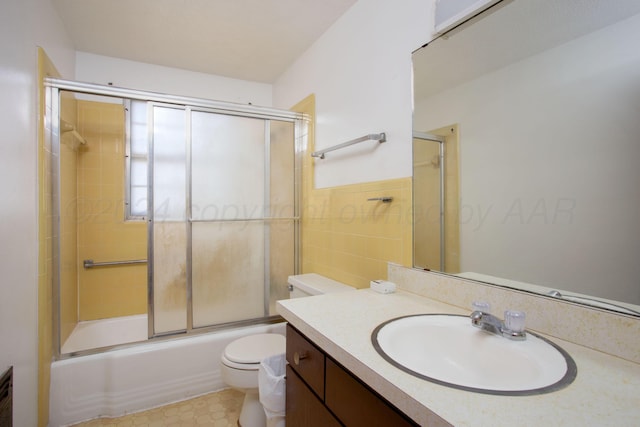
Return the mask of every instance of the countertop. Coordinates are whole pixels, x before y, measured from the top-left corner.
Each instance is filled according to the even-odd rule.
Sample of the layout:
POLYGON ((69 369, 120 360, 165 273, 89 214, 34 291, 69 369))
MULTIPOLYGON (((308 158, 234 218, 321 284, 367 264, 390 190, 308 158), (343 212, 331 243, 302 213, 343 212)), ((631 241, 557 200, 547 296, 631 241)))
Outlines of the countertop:
POLYGON ((576 363, 579 372, 574 382, 566 388, 552 393, 532 396, 497 396, 459 390, 435 384, 410 375, 386 362, 371 345, 371 332, 382 322, 400 316, 423 313, 470 314, 468 311, 404 291, 388 294, 380 294, 367 289, 363 289, 303 298, 277 301, 278 312, 290 323, 373 389, 421 425, 438 426, 556 426, 635 426, 640 424, 640 365, 629 361, 542 334, 568 352, 576 363))

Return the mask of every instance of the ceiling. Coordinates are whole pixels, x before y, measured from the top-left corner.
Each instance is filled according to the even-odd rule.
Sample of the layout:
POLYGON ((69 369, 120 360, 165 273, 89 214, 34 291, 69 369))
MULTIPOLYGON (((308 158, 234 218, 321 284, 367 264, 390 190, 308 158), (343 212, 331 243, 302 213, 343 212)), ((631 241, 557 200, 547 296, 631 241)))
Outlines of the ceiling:
POLYGON ((258 82, 272 83, 342 15, 358 0, 87 0, 51 0, 78 51, 258 82))

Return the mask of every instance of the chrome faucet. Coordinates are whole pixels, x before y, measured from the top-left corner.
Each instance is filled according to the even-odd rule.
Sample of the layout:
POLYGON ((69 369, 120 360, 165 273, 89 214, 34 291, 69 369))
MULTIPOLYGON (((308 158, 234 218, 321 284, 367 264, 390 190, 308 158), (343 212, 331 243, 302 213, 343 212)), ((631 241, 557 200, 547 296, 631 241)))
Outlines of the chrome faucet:
POLYGON ((472 325, 484 331, 504 337, 511 340, 521 341, 526 339, 526 333, 524 327, 524 312, 505 310, 505 320, 503 321, 491 314, 480 310, 474 310, 470 316, 472 325))

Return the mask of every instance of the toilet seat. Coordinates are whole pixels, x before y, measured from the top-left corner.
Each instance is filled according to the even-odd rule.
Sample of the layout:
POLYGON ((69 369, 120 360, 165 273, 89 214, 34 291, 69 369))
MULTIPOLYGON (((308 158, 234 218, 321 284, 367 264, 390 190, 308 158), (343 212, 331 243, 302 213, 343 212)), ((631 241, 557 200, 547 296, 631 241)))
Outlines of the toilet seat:
POLYGON ((221 362, 225 367, 238 370, 249 371, 258 371, 259 367, 259 363, 250 364, 246 364, 238 363, 228 360, 224 355, 222 355, 221 360, 221 362))
POLYGON ((274 355, 284 353, 286 348, 286 341, 284 335, 264 333, 252 335, 240 338, 227 345, 222 356, 222 363, 231 368, 246 370, 257 370, 261 361, 266 358, 274 355))

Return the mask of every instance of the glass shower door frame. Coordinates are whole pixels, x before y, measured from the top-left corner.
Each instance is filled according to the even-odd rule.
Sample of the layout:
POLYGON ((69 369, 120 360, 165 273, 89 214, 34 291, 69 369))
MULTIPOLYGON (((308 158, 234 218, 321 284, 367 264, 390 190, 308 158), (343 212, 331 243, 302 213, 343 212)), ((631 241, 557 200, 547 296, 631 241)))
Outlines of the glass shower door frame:
MULTIPOLYGON (((445 233, 445 178, 446 174, 445 167, 445 139, 440 136, 427 133, 413 131, 413 140, 429 141, 438 144, 439 182, 439 205, 438 209, 439 221, 439 271, 445 271, 446 260, 445 258, 446 254, 445 247, 446 242, 445 233)), ((413 265, 418 266, 416 259, 416 235, 415 225, 418 220, 415 208, 413 214, 414 231, 413 242, 414 247, 413 251, 414 255, 413 265)), ((413 184, 413 191, 416 192, 416 186, 413 184)), ((413 156, 415 160, 415 147, 413 156)), ((416 200, 416 195, 414 194, 413 199, 416 200)), ((415 170, 413 174, 415 181, 415 170)), ((419 265, 420 268, 427 267, 419 265)))
MULTIPOLYGON (((147 219, 148 265, 148 284, 148 308, 147 312, 148 320, 148 337, 152 338, 181 333, 188 329, 188 324, 160 332, 155 331, 158 318, 156 311, 159 305, 156 301, 155 285, 157 282, 155 278, 156 262, 154 249, 156 240, 155 236, 156 228, 156 208, 155 181, 156 163, 155 159, 156 149, 156 141, 154 129, 156 125, 155 114, 155 108, 182 111, 185 118, 183 140, 185 151, 186 169, 184 179, 188 179, 189 139, 189 132, 187 107, 183 105, 178 105, 155 102, 147 102, 147 118, 148 144, 147 189, 148 211, 147 219)), ((187 224, 189 201, 188 180, 184 190, 184 208, 181 213, 184 217, 184 227, 185 238, 189 239, 189 229, 187 224)), ((184 289, 186 302, 188 290, 188 285, 190 247, 188 240, 185 240, 185 285, 184 289)), ((187 310, 187 303, 183 309, 187 310)))
MULTIPOLYGON (((265 119, 293 123, 295 130, 294 134, 295 178, 294 187, 295 209, 293 218, 295 251, 294 256, 295 273, 299 272, 300 201, 302 153, 306 146, 306 132, 308 121, 304 114, 268 107, 259 107, 198 98, 164 94, 97 84, 45 77, 44 82, 46 99, 45 124, 45 143, 50 149, 52 183, 50 191, 51 195, 50 199, 52 208, 51 220, 52 234, 52 288, 53 292, 52 305, 53 352, 55 360, 103 352, 120 345, 110 346, 79 351, 67 354, 61 354, 60 330, 61 326, 60 291, 60 211, 59 154, 60 134, 59 123, 60 117, 59 104, 60 92, 66 91, 93 96, 101 96, 146 102, 178 108, 194 110, 203 110, 222 114, 265 119)), ((226 325, 198 328, 194 328, 191 320, 187 331, 177 331, 177 333, 206 332, 211 329, 216 329, 255 323, 263 323, 273 320, 281 320, 277 315, 256 320, 249 320, 226 325)), ((154 316, 152 307, 148 313, 149 317, 154 316)), ((148 291, 148 301, 153 295, 148 291)), ((265 299, 265 311, 269 302, 265 299)), ((149 338, 156 336, 149 333, 149 338)), ((151 270, 150 264, 147 271, 151 270)))

